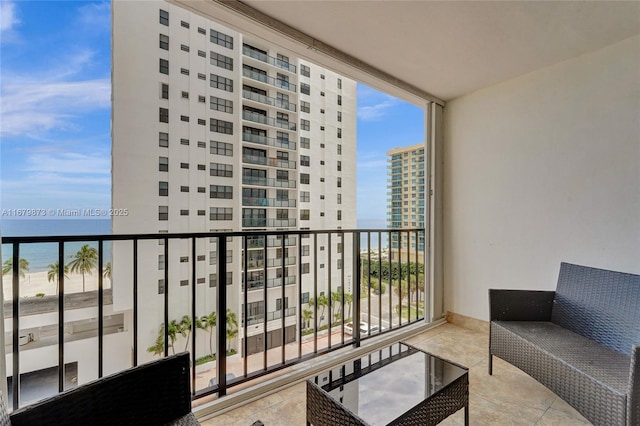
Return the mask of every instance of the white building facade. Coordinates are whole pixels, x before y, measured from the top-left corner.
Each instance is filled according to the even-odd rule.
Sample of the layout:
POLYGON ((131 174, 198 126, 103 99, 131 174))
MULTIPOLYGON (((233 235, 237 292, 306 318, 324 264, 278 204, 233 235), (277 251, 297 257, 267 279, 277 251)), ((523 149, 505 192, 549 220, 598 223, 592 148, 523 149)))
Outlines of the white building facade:
MULTIPOLYGON (((331 230, 356 228, 356 82, 326 70, 256 37, 249 37, 216 22, 212 17, 164 1, 112 2, 113 35, 112 88, 113 104, 112 207, 128 209, 128 217, 113 217, 114 234, 149 234, 236 231, 331 230)), ((282 345, 282 334, 289 343, 300 337, 300 303, 337 290, 352 291, 352 237, 338 233, 313 236, 258 236, 248 240, 246 276, 243 267, 243 239, 235 236, 227 240, 227 304, 238 320, 239 333, 229 347, 242 350, 244 312, 247 308, 247 354, 282 345), (285 315, 285 334, 282 330, 282 311, 285 315)), ((169 319, 179 321, 185 315, 191 315, 192 285, 196 286, 196 317, 207 315, 216 310, 217 281, 216 238, 196 239, 195 257, 190 240, 169 240, 167 253, 163 238, 138 242, 138 355, 143 360, 153 356, 146 346, 152 346, 163 322, 164 292, 169 291, 169 319)), ((114 311, 132 310, 133 270, 131 242, 113 245, 114 311)), ((211 345, 208 333, 197 334, 197 356, 208 353, 211 345)), ((175 345, 176 352, 189 346, 184 339, 175 345)))

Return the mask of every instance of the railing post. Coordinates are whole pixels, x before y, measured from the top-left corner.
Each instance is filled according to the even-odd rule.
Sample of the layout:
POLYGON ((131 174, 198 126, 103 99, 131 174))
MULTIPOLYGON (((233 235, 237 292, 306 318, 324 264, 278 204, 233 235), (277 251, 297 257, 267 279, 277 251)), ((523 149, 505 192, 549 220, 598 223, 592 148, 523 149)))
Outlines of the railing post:
POLYGON ((227 263, 226 256, 227 247, 226 240, 226 236, 222 235, 217 237, 217 287, 218 291, 217 298, 217 357, 217 380, 219 387, 218 392, 218 396, 226 396, 226 326, 227 295, 226 282, 226 267, 227 263))
POLYGON ((354 338, 354 347, 360 347, 360 321, 361 299, 361 275, 360 252, 360 231, 354 231, 353 248, 353 259, 354 281, 354 314, 352 330, 354 338))
POLYGON ((13 334, 12 338, 13 342, 13 364, 12 387, 13 410, 17 410, 19 407, 20 383, 19 354, 19 298, 19 243, 14 243, 13 246, 12 270, 13 312, 13 334))

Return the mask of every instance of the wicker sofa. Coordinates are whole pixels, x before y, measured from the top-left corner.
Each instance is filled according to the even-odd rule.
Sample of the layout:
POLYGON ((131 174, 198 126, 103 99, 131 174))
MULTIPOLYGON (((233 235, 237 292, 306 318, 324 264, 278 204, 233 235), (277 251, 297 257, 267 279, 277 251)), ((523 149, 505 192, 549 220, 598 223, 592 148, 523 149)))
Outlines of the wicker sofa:
POLYGON ((562 262, 556 291, 489 290, 490 310, 489 372, 492 375, 492 359, 494 355, 514 365, 546 386, 579 411, 583 416, 596 425, 640 425, 640 276, 570 264, 562 262))
POLYGON ((1 402, 0 426, 45 425, 55 426, 104 425, 173 425, 184 426, 199 425, 191 410, 189 354, 185 352, 148 363, 86 384, 7 414, 5 404, 1 402))

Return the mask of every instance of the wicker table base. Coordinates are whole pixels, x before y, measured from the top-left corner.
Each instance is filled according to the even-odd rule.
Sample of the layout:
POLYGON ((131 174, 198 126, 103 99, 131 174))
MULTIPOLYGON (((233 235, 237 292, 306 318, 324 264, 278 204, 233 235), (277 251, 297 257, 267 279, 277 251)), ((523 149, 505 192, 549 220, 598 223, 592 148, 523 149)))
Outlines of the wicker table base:
MULTIPOLYGON (((468 370, 446 385, 432 392, 406 411, 393 414, 394 419, 386 424, 390 425, 435 425, 461 409, 464 409, 465 417, 465 425, 469 425, 469 415, 468 370)), ((310 379, 307 383, 307 425, 321 426, 348 425, 368 425, 372 423, 381 424, 379 419, 364 420, 362 414, 355 413, 339 400, 329 394, 325 388, 330 385, 323 386, 310 379)), ((459 368, 463 368, 429 354, 423 353, 424 355, 459 368)), ((352 380, 348 379, 342 379, 341 391, 345 389, 352 380)), ((392 360, 377 368, 381 371, 394 361, 392 360)), ((355 374, 354 380, 358 380, 367 374, 365 371, 363 375, 355 374)), ((401 382, 396 382, 396 386, 402 386, 401 382)), ((414 348, 408 347, 414 351, 422 352, 414 348)))

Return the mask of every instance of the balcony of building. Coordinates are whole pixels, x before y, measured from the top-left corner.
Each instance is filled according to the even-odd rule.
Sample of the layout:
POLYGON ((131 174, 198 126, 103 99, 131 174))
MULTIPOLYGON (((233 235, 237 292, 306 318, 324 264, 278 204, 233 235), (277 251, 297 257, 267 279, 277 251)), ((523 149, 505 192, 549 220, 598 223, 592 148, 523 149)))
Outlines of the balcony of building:
MULTIPOLYGON (((257 144, 269 146, 291 150, 296 150, 297 145, 295 141, 292 141, 287 138, 274 138, 266 136, 266 130, 264 134, 247 131, 244 131, 242 135, 243 142, 247 142, 257 144)), ((258 130, 257 128, 252 130, 258 130)))
POLYGON ((270 97, 265 94, 261 93, 256 90, 249 90, 243 89, 243 99, 255 102, 264 105, 272 106, 278 108, 288 111, 292 112, 296 112, 296 105, 283 98, 276 98, 270 97))
POLYGON ((287 118, 277 117, 271 117, 267 116, 265 110, 262 113, 245 109, 243 112, 243 118, 244 120, 269 126, 284 129, 290 131, 296 131, 296 123, 288 121, 288 116, 287 118))
POLYGON ((296 66, 290 63, 288 59, 284 56, 276 57, 269 56, 266 51, 263 50, 245 43, 243 46, 243 55, 261 62, 266 63, 283 70, 296 74, 296 66))
POLYGON ((242 155, 242 161, 247 164, 251 164, 267 166, 280 168, 291 169, 296 169, 296 162, 294 161, 279 158, 275 157, 270 157, 254 155, 242 155))
POLYGON ((258 82, 265 86, 266 90, 271 87, 278 89, 285 90, 289 92, 296 93, 296 85, 289 82, 287 76, 280 76, 277 78, 272 77, 265 71, 258 68, 243 65, 243 76, 252 82, 258 82))

